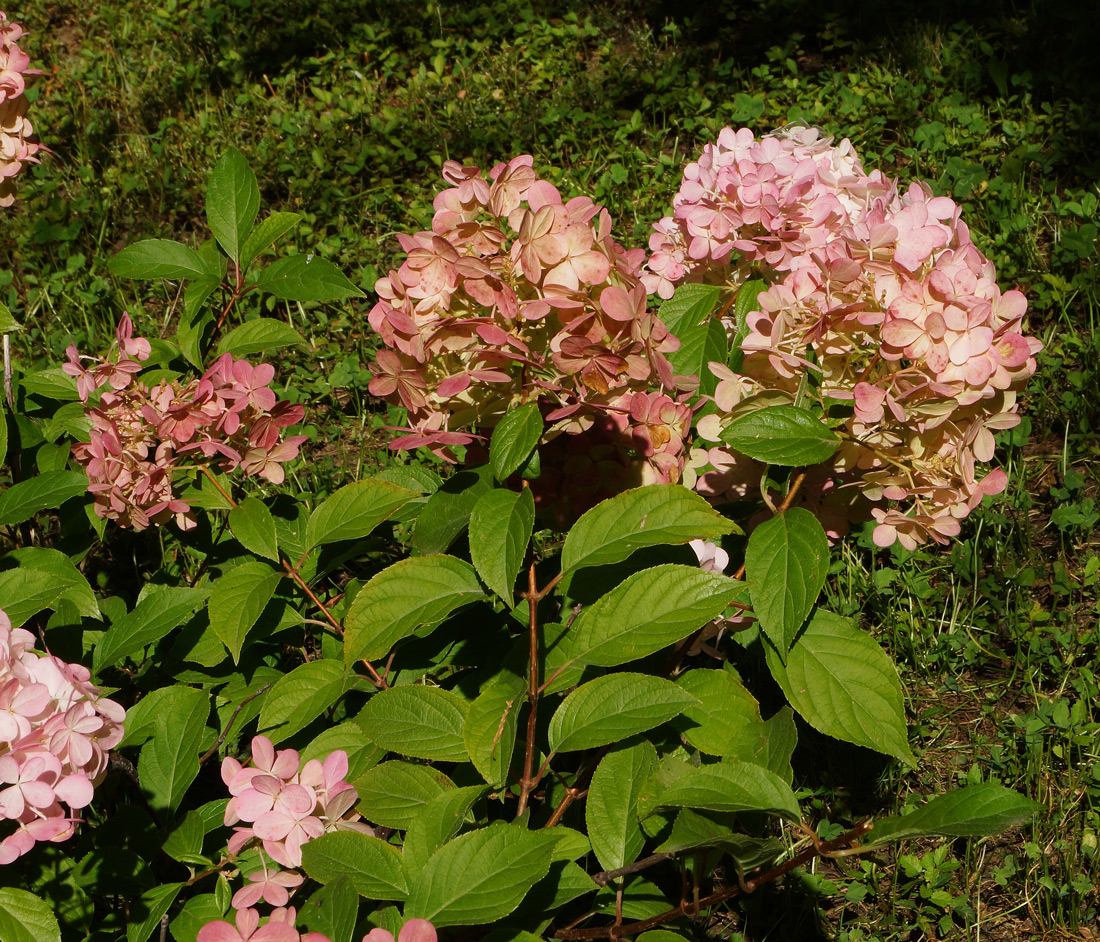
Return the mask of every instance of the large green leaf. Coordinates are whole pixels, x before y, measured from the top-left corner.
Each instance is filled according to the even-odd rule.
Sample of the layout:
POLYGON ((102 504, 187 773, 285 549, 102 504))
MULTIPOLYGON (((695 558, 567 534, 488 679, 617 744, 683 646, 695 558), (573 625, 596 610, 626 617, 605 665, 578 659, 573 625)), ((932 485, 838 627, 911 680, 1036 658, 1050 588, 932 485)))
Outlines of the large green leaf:
POLYGON ((808 410, 791 405, 777 405, 759 409, 734 419, 721 433, 721 439, 739 453, 760 461, 782 466, 804 466, 817 464, 830 458, 841 444, 838 436, 824 425, 820 419, 808 410))
POLYGON ((126 925, 126 942, 146 942, 159 927, 163 918, 186 883, 171 883, 156 886, 142 894, 133 912, 142 914, 141 918, 128 921, 126 925))
POLYGON ((680 341, 680 348, 667 356, 676 375, 699 377, 699 393, 712 396, 719 380, 708 368, 710 361, 725 365, 728 355, 728 340, 725 326, 720 320, 709 318, 697 325, 686 326, 676 335, 680 341))
POLYGON ((800 819, 797 800, 789 785, 776 775, 758 764, 728 759, 720 764, 686 768, 673 782, 657 793, 656 800, 659 807, 684 807, 723 812, 734 812, 751 810, 780 812, 793 820, 800 819))
POLYGON ((348 877, 361 895, 372 900, 402 900, 409 893, 402 866, 401 854, 397 849, 376 837, 350 830, 328 833, 307 842, 302 846, 302 866, 309 877, 322 883, 328 883, 342 876, 348 877))
POLYGON ((642 786, 653 774, 657 766, 657 755, 652 743, 644 741, 635 745, 610 752, 601 760, 592 777, 585 805, 586 822, 594 853, 604 870, 615 870, 633 862, 644 846, 645 838, 638 821, 636 802, 642 786))
POLYGON ((273 571, 268 564, 257 561, 250 561, 233 568, 214 583, 209 605, 210 627, 231 653, 234 663, 238 661, 248 633, 256 624, 283 577, 283 573, 273 571))
POLYGON ((306 550, 322 544, 344 540, 359 539, 368 535, 402 505, 418 496, 414 491, 382 479, 367 479, 341 487, 319 505, 311 515, 306 526, 305 537, 306 550))
POLYGON ((463 737, 467 752, 475 767, 489 785, 499 788, 505 784, 515 743, 518 715, 524 701, 525 687, 523 679, 517 678, 510 682, 506 681, 490 686, 483 690, 469 707, 463 729, 463 737))
POLYGON ((602 502, 585 513, 569 531, 562 552, 561 563, 563 570, 570 571, 584 567, 611 564, 623 561, 637 550, 648 546, 686 543, 693 539, 714 539, 737 530, 737 526, 719 514, 701 497, 681 485, 653 484, 630 490, 602 502))
POLYGON ((751 533, 746 550, 746 573, 753 610, 762 628, 777 649, 785 654, 817 600, 828 572, 829 550, 827 537, 821 524, 813 514, 803 508, 793 508, 762 523, 751 533))
POLYGON ((300 909, 298 925, 302 927, 304 938, 309 931, 319 933, 332 942, 352 942, 359 909, 360 894, 355 884, 348 876, 338 874, 311 895, 307 903, 300 909))
POLYGON ((168 688, 160 700, 152 737, 142 748, 139 757, 138 770, 140 782, 148 796, 150 807, 159 810, 175 810, 199 770, 198 755, 210 709, 209 694, 190 687, 175 686, 168 688))
POLYGON ((306 342, 299 332, 285 322, 272 318, 260 317, 247 321, 230 331, 221 338, 217 347, 217 356, 229 353, 236 358, 242 358, 257 354, 269 355, 275 350, 289 346, 306 345, 306 342))
POLYGON ((241 247, 251 231, 260 205, 259 190, 255 175, 242 154, 232 147, 221 158, 211 173, 207 186, 205 207, 207 222, 213 235, 226 254, 235 260, 239 260, 241 247))
POLYGON ((124 248, 108 262, 108 271, 119 277, 143 280, 163 278, 167 279, 194 278, 214 274, 206 261, 193 249, 181 243, 169 240, 151 239, 137 242, 124 248))
POLYGON ((601 666, 616 666, 644 657, 684 638, 722 613, 738 589, 738 583, 726 576, 683 565, 665 564, 635 573, 583 611, 566 636, 561 654, 564 661, 601 666))
POLYGON ((489 465, 474 469, 456 473, 446 481, 430 496, 416 520, 411 543, 417 555, 426 556, 445 552, 467 526, 474 507, 479 499, 493 487, 489 465))
POLYGON ((301 217, 299 213, 287 212, 274 212, 267 216, 254 228, 245 241, 240 250, 240 263, 242 267, 246 267, 283 235, 295 226, 301 217))
POLYGON ((414 886, 421 872, 435 852, 458 833, 473 803, 486 792, 483 786, 471 786, 464 788, 447 790, 422 807, 407 830, 402 849, 402 864, 409 884, 414 886))
POLYGON ((377 765, 352 782, 359 795, 358 810, 369 822, 401 830, 408 828, 422 807, 444 792, 456 786, 442 773, 427 766, 394 759, 377 765))
POLYGON ((719 286, 694 283, 686 283, 677 287, 672 298, 662 302, 658 310, 658 316, 671 333, 678 336, 687 328, 701 324, 712 315, 722 290, 719 286))
POLYGON ((638 673, 617 673, 598 678, 583 685, 568 695, 551 718, 549 729, 550 747, 555 752, 574 751, 606 745, 659 726, 699 701, 666 679, 638 673))
POLYGON ((21 523, 42 510, 57 508, 68 499, 82 494, 87 490, 89 482, 86 474, 82 471, 55 470, 35 476, 10 486, 0 493, 0 526, 21 523))
POLYGON ((346 779, 351 781, 373 767, 384 754, 384 750, 370 740, 359 724, 353 721, 347 721, 322 730, 307 747, 301 750, 301 758, 304 763, 313 758, 323 762, 331 752, 338 749, 344 751, 347 756, 349 767, 346 779))
POLYGON ((523 563, 532 534, 535 515, 534 501, 530 488, 518 492, 502 489, 495 489, 482 496, 475 506, 470 519, 470 549, 472 562, 486 585, 510 606, 514 603, 513 591, 516 578, 523 563))
POLYGON ((494 477, 499 481, 503 481, 525 464, 538 443, 543 431, 543 420, 537 404, 532 402, 520 406, 506 413, 493 431, 490 443, 490 462, 494 477))
POLYGON ((812 726, 822 733, 896 757, 913 766, 916 761, 908 746, 902 687, 894 664, 878 644, 849 620, 828 611, 818 610, 786 657, 786 665, 773 645, 764 644, 768 667, 794 709, 812 726))
POLYGON ((431 857, 411 891, 405 909, 406 918, 425 918, 438 927, 458 925, 480 925, 492 923, 514 911, 530 888, 548 872, 557 836, 548 831, 529 831, 521 824, 496 824, 478 831, 463 834, 444 846, 431 857))
POLYGON ((32 569, 18 568, 0 572, 0 598, 3 609, 14 627, 20 627, 32 616, 45 609, 54 607, 58 599, 69 589, 66 581, 58 574, 32 569))
POLYGON ((278 743, 304 728, 330 706, 356 682, 356 675, 345 673, 341 662, 327 659, 306 662, 279 679, 266 695, 259 716, 258 730, 269 737, 274 743, 278 743))
POLYGON ((468 757, 462 734, 468 705, 455 694, 437 687, 406 685, 381 691, 372 696, 362 708, 357 720, 369 738, 384 749, 406 756, 441 761, 465 761, 468 757))
POLYGON ((345 619, 345 660, 349 665, 361 659, 373 659, 385 656, 395 643, 423 628, 437 625, 457 609, 485 596, 475 572, 468 563, 450 556, 442 555, 408 558, 397 563, 374 576, 355 597, 345 619))
POLYGON ((50 905, 31 893, 21 889, 3 886, 0 890, 0 938, 5 942, 61 942, 60 928, 50 905))
POLYGON ((731 672, 724 670, 696 669, 685 672, 677 680, 678 685, 697 699, 699 705, 689 707, 673 723, 691 746, 705 753, 717 756, 736 755, 747 747, 757 746, 762 721, 757 701, 731 672))
POLYGON ((229 526, 234 536, 248 551, 277 563, 279 562, 277 535, 274 519, 268 507, 257 497, 248 497, 229 513, 229 526))
POLYGON ((4 558, 15 560, 22 568, 48 573, 56 577, 68 587, 61 597, 72 602, 81 616, 93 618, 99 617, 100 613, 97 599, 87 579, 68 556, 58 550, 41 547, 22 547, 11 552, 4 558))
POLYGON ((362 297, 363 293, 332 262, 313 254, 300 254, 277 259, 265 268, 256 279, 256 287, 283 300, 328 302, 354 297, 362 297))
POLYGON ((150 591, 141 599, 132 611, 115 620, 96 646, 93 658, 93 670, 97 673, 162 638, 186 621, 205 604, 210 592, 209 588, 165 587, 150 591))
POLYGON ((1043 805, 999 784, 989 782, 964 787, 933 798, 924 805, 908 814, 877 819, 865 843, 876 844, 931 835, 972 837, 994 835, 1027 821, 1035 814, 1043 810, 1043 805))

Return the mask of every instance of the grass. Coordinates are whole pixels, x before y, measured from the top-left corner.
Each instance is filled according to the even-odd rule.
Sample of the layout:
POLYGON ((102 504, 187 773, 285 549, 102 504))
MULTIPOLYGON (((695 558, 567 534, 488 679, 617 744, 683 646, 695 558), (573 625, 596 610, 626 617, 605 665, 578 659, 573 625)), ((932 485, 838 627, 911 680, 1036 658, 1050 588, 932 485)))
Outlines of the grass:
MULTIPOLYGON (((219 154, 230 144, 241 148, 258 174, 266 207, 303 213, 298 247, 330 258, 367 290, 399 252, 393 233, 426 226, 442 160, 453 158, 487 165, 525 151, 565 190, 588 193, 608 206, 623 244, 641 246, 675 190, 683 164, 723 126, 747 124, 759 133, 798 119, 853 139, 868 165, 905 178, 923 178, 960 201, 979 246, 996 262, 1002 285, 1019 285, 1029 297, 1031 329, 1047 344, 1018 429, 1003 434, 998 457, 1012 477, 1010 491, 974 515, 951 551, 875 552, 865 532, 847 543, 830 580, 831 605, 862 620, 891 651, 903 671, 920 767, 911 773, 832 747, 800 770, 801 783, 813 796, 823 834, 948 785, 995 778, 1048 804, 1032 827, 989 840, 908 846, 902 853, 830 862, 715 920, 715 930, 734 939, 860 940, 1079 938, 1098 920, 1100 871, 1100 666, 1096 650, 1100 605, 1100 445, 1100 295, 1096 274, 1100 126, 1092 20, 1074 20, 1070 5, 923 4, 910 11, 873 3, 662 4, 655 0, 458 4, 287 0, 277 17, 246 2, 113 0, 92 5, 40 0, 17 13, 33 34, 22 45, 48 74, 35 86, 31 117, 54 153, 21 183, 23 202, 4 218, 0 297, 29 328, 15 342, 24 361, 58 361, 66 344, 102 348, 121 310, 130 310, 143 333, 172 335, 173 288, 116 281, 105 271, 110 254, 139 237, 206 238, 200 187, 219 154), (861 763, 862 786, 850 790, 852 763, 861 763)), ((315 345, 311 354, 285 363, 281 381, 309 406, 317 444, 287 485, 321 493, 391 460, 381 445, 394 418, 366 394, 372 340, 362 303, 280 309, 315 345)))

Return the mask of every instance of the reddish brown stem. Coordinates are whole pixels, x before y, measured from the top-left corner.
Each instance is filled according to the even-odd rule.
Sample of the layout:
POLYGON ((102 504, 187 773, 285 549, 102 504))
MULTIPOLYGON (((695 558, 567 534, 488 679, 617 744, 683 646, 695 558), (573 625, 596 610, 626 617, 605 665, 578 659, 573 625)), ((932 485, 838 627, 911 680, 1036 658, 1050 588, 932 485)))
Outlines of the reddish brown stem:
POLYGON ((521 787, 517 812, 517 816, 523 815, 527 808, 530 794, 537 783, 539 777, 534 774, 537 728, 537 707, 539 694, 538 665, 539 648, 537 607, 540 597, 536 580, 535 563, 532 559, 528 569, 528 591, 522 595, 529 603, 529 669, 528 698, 529 708, 523 776, 520 783, 521 787))

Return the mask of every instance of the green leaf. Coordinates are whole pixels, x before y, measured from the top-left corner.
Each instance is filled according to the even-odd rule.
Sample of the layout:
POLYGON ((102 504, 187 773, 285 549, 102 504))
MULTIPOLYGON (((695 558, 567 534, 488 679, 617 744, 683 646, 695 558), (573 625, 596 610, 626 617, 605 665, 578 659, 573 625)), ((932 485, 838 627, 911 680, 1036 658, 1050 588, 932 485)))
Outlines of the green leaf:
POLYGON ((727 760, 720 764, 686 768, 671 784, 657 793, 657 806, 662 807, 684 807, 722 812, 757 811, 780 812, 796 822, 800 816, 797 800, 789 785, 776 775, 755 763, 727 760))
POLYGON ((447 790, 421 808, 406 833, 402 850, 402 864, 409 884, 415 886, 421 872, 435 852, 458 833, 471 807, 487 791, 482 785, 463 788, 447 790))
POLYGON ((0 494, 0 526, 17 524, 25 521, 40 511, 56 508, 69 499, 83 494, 89 486, 87 475, 82 471, 70 471, 60 470, 41 474, 10 486, 0 494))
POLYGON ((352 942, 353 935, 358 915, 360 895, 353 881, 347 875, 338 875, 314 893, 300 909, 298 923, 303 926, 303 935, 307 932, 316 932, 333 942, 352 942))
POLYGON ((368 535, 397 509, 418 496, 414 491, 382 479, 365 479, 340 488, 320 504, 310 517, 305 530, 305 550, 324 543, 363 538, 368 535))
POLYGON ((277 349, 295 345, 309 346, 301 334, 285 322, 272 318, 260 317, 245 322, 222 337, 218 344, 216 352, 218 356, 229 353, 236 358, 241 358, 256 354, 268 354, 277 349))
POLYGON ((908 746, 902 687, 894 664, 878 644, 849 620, 828 611, 818 610, 786 657, 786 665, 774 647, 765 643, 765 653, 769 669, 794 709, 813 727, 824 734, 893 756, 913 766, 916 761, 908 746))
POLYGON ((672 298, 662 302, 658 310, 658 317, 671 333, 678 336, 687 328, 701 324, 711 315, 719 299, 721 291, 719 286, 694 283, 685 283, 676 288, 672 298))
POLYGON ((230 528, 235 538, 249 551, 277 563, 279 562, 277 535, 274 519, 266 505, 259 498, 249 497, 238 506, 230 511, 228 518, 230 528))
POLYGON ((108 262, 108 271, 118 277, 142 280, 163 278, 167 279, 198 278, 216 274, 197 252, 184 244, 169 240, 151 239, 137 242, 123 249, 108 262))
POLYGON ((410 826, 423 806, 445 791, 456 787, 443 773, 429 767, 398 760, 380 763, 352 782, 359 795, 358 810, 368 821, 387 827, 404 830, 410 826))
POLYGON ((184 863, 195 862, 195 858, 201 855, 203 842, 206 831, 203 815, 196 809, 188 812, 169 834, 160 849, 174 859, 184 863))
POLYGON ((357 720, 369 738, 384 749, 406 756, 441 761, 464 761, 468 758, 463 737, 467 704, 454 694, 437 687, 407 685, 384 690, 373 695, 363 707, 357 720))
POLYGON ((235 260, 239 258, 241 246, 251 231, 259 209, 260 197, 256 177, 242 154, 232 147, 222 157, 212 172, 207 185, 205 206, 207 222, 213 235, 226 254, 235 260))
POLYGON ((138 771, 141 785, 149 797, 150 806, 156 810, 174 810, 199 772, 198 755, 210 709, 209 694, 191 687, 173 686, 165 689, 155 721, 153 736, 142 748, 139 756, 138 771))
POLYGON ((25 374, 20 380, 20 384, 27 394, 60 401, 71 401, 79 399, 79 393, 75 378, 65 374, 59 367, 45 369, 25 374))
POLYGON ((653 484, 627 491, 602 502, 585 513, 569 531, 562 552, 561 564, 564 571, 622 562, 638 549, 650 546, 686 543, 697 538, 712 540, 729 533, 738 532, 737 526, 719 514, 700 496, 678 484, 653 484))
POLYGON ((764 632, 780 652, 785 654, 817 600, 827 576, 829 561, 828 540, 822 525, 812 513, 802 508, 793 508, 762 523, 750 535, 746 550, 746 573, 753 610, 764 632))
POLYGON ((329 302, 347 298, 364 296, 363 292, 358 288, 333 264, 320 256, 299 254, 276 259, 262 271, 256 280, 256 287, 283 300, 329 302))
MULTIPOLYGON (((0 396, 0 467, 2 467, 7 463, 6 458, 8 450, 8 421, 5 412, 3 398, 4 397, 0 396)), ((79 412, 83 415, 83 408, 79 412)))
POLYGON ((1012 827, 1025 823, 1035 814, 1044 810, 1045 806, 999 784, 988 782, 982 784, 966 786, 933 798, 924 805, 908 814, 883 818, 876 821, 865 843, 874 844, 932 835, 959 837, 974 837, 999 834, 1012 827))
POLYGON ((172 883, 157 886, 143 893, 133 910, 134 914, 144 914, 140 921, 132 920, 126 923, 126 942, 146 942, 160 925, 162 918, 175 900, 180 890, 187 884, 181 883, 172 883))
POLYGON ((511 683, 505 682, 493 685, 482 691, 468 709, 463 729, 463 737, 467 752, 475 767, 490 786, 500 788, 505 784, 515 744, 518 715, 522 706, 525 689, 524 681, 518 678, 511 683))
MULTIPOLYGON (((209 922, 223 920, 227 915, 218 902, 214 893, 207 893, 191 897, 171 922, 170 927, 171 937, 178 942, 196 942, 198 931, 209 922)), ((230 921, 234 918, 230 915, 230 921)))
POLYGON ((699 701, 697 706, 688 707, 673 724, 681 733, 691 746, 706 754, 718 756, 737 755, 745 748, 746 740, 749 747, 756 746, 762 722, 758 702, 731 672, 723 670, 694 669, 686 672, 678 678, 677 684, 699 701))
POLYGON ((325 884, 345 875, 363 897, 375 900, 403 900, 409 892, 402 866, 401 854, 397 849, 376 837, 354 831, 335 831, 306 842, 302 848, 302 865, 308 877, 325 884))
POLYGON ((729 365, 734 372, 741 372, 744 358, 744 353, 741 346, 748 333, 747 317, 749 313, 759 310, 758 295, 768 288, 766 281, 760 279, 753 279, 741 285, 737 293, 734 303, 734 335, 731 342, 731 349, 729 365))
POLYGON ((244 563, 232 569, 214 583, 209 605, 210 627, 227 648, 237 664, 247 634, 255 625, 274 593, 283 577, 282 573, 273 571, 268 564, 257 561, 244 563))
POLYGON ((644 741, 633 746, 609 752, 600 762, 592 777, 585 808, 587 829, 592 842, 592 848, 602 868, 606 870, 618 869, 635 861, 645 842, 645 837, 639 825, 636 804, 642 785, 653 775, 657 766, 657 753, 652 743, 644 741))
POLYGON ((445 552, 451 544, 467 526, 473 509, 480 497, 492 488, 491 475, 486 464, 478 469, 458 472, 448 479, 427 501, 417 519, 411 541, 417 555, 426 556, 445 552))
POLYGON ((410 894, 405 909, 405 917, 429 919, 437 928, 456 925, 482 925, 494 922, 514 911, 530 888, 548 872, 556 836, 546 831, 529 831, 521 824, 511 825, 497 824, 478 831, 463 834, 444 846, 432 856, 410 894))
POLYGON ((5 942, 61 942, 60 928, 50 906, 38 897, 24 890, 10 887, 2 887, 0 891, 0 938, 5 942))
POLYGON ((189 619, 205 602, 210 593, 208 588, 166 587, 152 590, 142 598, 131 612, 115 620, 96 646, 93 658, 93 672, 98 673, 160 639, 189 619))
POLYGON ((450 556, 443 555, 410 558, 397 563, 374 576, 355 597, 345 619, 345 661, 349 665, 361 659, 372 660, 386 655, 395 643, 426 627, 437 625, 458 608, 485 597, 474 570, 468 563, 450 556))
POLYGON ((15 319, 10 310, 3 302, 0 302, 0 334, 23 329, 22 325, 15 319))
POLYGON ((565 638, 562 655, 566 664, 571 662, 607 667, 620 665, 644 657, 684 638, 722 613, 738 589, 738 583, 726 576, 683 565, 665 564, 635 573, 583 611, 565 638))
POLYGON ((44 609, 51 608, 66 591, 68 587, 65 581, 56 574, 37 570, 18 568, 0 572, 0 597, 3 601, 2 607, 9 618, 13 627, 20 627, 31 617, 44 609))
POLYGON ((356 681, 355 674, 347 675, 338 660, 322 659, 304 663, 279 679, 265 696, 259 717, 258 730, 277 744, 307 726, 349 689, 356 681))
POLYGON ((748 413, 733 420, 721 433, 721 440, 742 454, 757 460, 780 466, 805 466, 817 464, 830 458, 840 446, 840 438, 809 410, 790 405, 774 405, 748 413))
POLYGON ((470 549, 472 562, 485 584, 511 607, 514 603, 513 592, 517 576, 524 561, 533 530, 535 514, 534 500, 530 489, 526 488, 519 492, 501 489, 495 489, 482 496, 475 506, 470 519, 470 549))
POLYGON ((347 721, 321 731, 307 747, 301 751, 301 762, 307 762, 311 759, 322 761, 334 750, 343 750, 347 756, 349 767, 346 779, 350 782, 374 766, 385 752, 368 738, 357 722, 347 721))
POLYGON ((55 577, 67 586, 66 590, 61 597, 73 602, 81 616, 97 619, 100 615, 98 602, 87 579, 68 556, 57 550, 39 547, 22 547, 9 553, 5 558, 15 560, 22 568, 48 573, 55 577))
POLYGON ((724 366, 728 356, 728 340, 724 324, 719 320, 708 317, 703 323, 684 327, 676 336, 680 341, 680 348, 667 356, 675 374, 699 378, 699 392, 703 395, 712 395, 717 385, 718 380, 708 367, 709 362, 716 362, 724 366))
POLYGON ((199 370, 203 370, 204 360, 204 340, 207 330, 214 325, 214 314, 210 311, 203 311, 203 306, 208 298, 221 285, 221 279, 213 276, 205 276, 188 283, 184 295, 184 311, 178 323, 175 340, 184 357, 199 370))
POLYGON ((506 413, 493 431, 490 443, 490 459, 493 475, 498 481, 503 481, 525 464, 538 443, 543 431, 543 420, 537 404, 532 401, 506 413))
POLYGON ((287 212, 273 212, 259 223, 244 242, 240 252, 240 263, 243 268, 247 268, 254 260, 276 241, 289 231, 296 226, 301 217, 299 213, 287 212))
POLYGON ((567 752, 607 745, 661 725, 698 701, 666 679, 637 673, 617 673, 597 678, 583 685, 568 695, 552 717, 549 727, 549 741, 553 752, 567 752))

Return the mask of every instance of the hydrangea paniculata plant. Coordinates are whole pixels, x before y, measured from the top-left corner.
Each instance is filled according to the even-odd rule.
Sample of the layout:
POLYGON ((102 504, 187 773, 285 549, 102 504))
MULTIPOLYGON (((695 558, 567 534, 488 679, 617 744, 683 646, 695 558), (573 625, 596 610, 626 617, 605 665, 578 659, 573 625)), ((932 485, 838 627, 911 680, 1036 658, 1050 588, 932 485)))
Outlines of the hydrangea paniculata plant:
POLYGON ((79 820, 75 813, 88 805, 108 765, 108 752, 122 740, 125 710, 89 683, 90 673, 85 667, 33 650, 34 636, 23 628, 13 628, 9 616, 0 608, 0 826, 0 864, 9 864, 30 850, 37 841, 63 841, 72 835, 79 820))
POLYGON ((281 437, 282 430, 303 420, 304 407, 279 400, 269 386, 275 371, 270 364, 253 365, 225 353, 196 381, 163 380, 151 386, 134 379, 152 350, 147 339, 134 337, 131 319, 124 314, 108 356, 99 359, 80 356, 75 346, 67 348, 68 362, 61 368, 76 379, 81 400, 87 403, 94 390, 105 387, 97 405, 87 410, 92 424, 90 442, 74 445, 74 457, 87 470, 97 515, 139 530, 174 518, 183 530, 195 526, 190 506, 176 494, 175 473, 205 460, 226 473, 239 468, 246 476, 259 476, 277 484, 285 480, 282 464, 296 457, 305 436, 281 437))
POLYGON ((24 94, 27 78, 41 74, 41 70, 29 69, 30 57, 18 47, 18 41, 25 33, 21 26, 9 20, 4 12, 0 10, 0 207, 12 206, 15 199, 14 179, 23 169, 26 164, 38 161, 36 155, 43 148, 34 138, 33 126, 26 116, 28 101, 24 94))
POLYGON ((559 445, 562 461, 542 459, 542 466, 567 475, 595 470, 636 483, 679 480, 691 410, 677 399, 678 387, 666 354, 678 349, 678 342, 648 309, 640 269, 644 251, 627 251, 611 237, 611 220, 606 210, 582 195, 564 201, 558 189, 535 173, 530 155, 493 166, 486 180, 478 168, 447 161, 442 174, 451 187, 436 196, 432 230, 398 237, 408 256, 399 269, 376 282, 379 299, 369 317, 385 346, 378 352, 369 391, 407 409, 410 426, 390 447, 410 449, 424 445, 452 461, 451 446, 478 442, 512 407, 537 401, 547 424, 546 440, 573 436, 559 445))
POLYGON ((268 737, 257 736, 252 739, 252 763, 246 766, 233 757, 224 758, 220 774, 231 796, 224 815, 224 824, 235 827, 227 849, 234 857, 253 845, 260 845, 260 868, 247 875, 248 883, 232 896, 235 926, 223 920, 208 923, 198 934, 198 942, 237 942, 241 939, 280 942, 327 942, 326 936, 316 933, 299 934, 294 927, 295 909, 286 905, 305 877, 295 869, 302 865, 302 844, 327 832, 352 829, 372 836, 374 832, 353 809, 359 794, 345 779, 349 766, 346 752, 336 749, 323 762, 314 758, 302 764, 298 752, 290 749, 276 751, 268 737), (262 901, 274 908, 263 928, 259 928, 260 916, 254 907, 262 901))
POLYGON ((672 215, 656 223, 643 280, 649 290, 667 299, 676 285, 692 280, 723 284, 736 291, 753 276, 769 283, 742 325, 727 317, 728 334, 739 339, 743 362, 738 372, 712 364, 720 382, 714 396, 718 411, 699 422, 698 436, 711 446, 692 453, 689 480, 710 499, 735 499, 760 478, 760 467, 720 445, 721 431, 733 418, 761 404, 812 396, 828 411, 847 405, 850 414, 837 427, 844 440, 828 474, 816 474, 816 487, 803 487, 803 495, 837 532, 860 501, 870 505, 877 545, 901 544, 910 549, 928 540, 943 543, 960 531, 959 522, 987 495, 1002 492, 1008 480, 1000 469, 979 478, 978 466, 993 459, 995 432, 1018 424, 1016 392, 1034 372, 1041 342, 1022 333, 1027 301, 1018 290, 1000 291, 993 264, 974 246, 958 205, 917 182, 904 189, 880 172, 865 173, 850 140, 835 145, 815 129, 795 126, 757 141, 749 129, 725 129, 685 171, 672 215))

